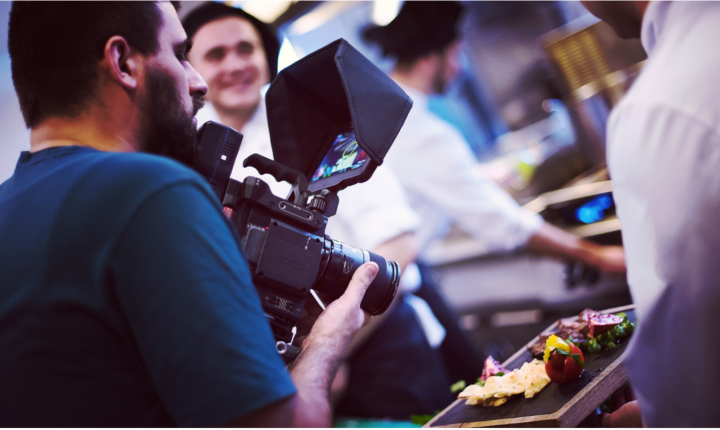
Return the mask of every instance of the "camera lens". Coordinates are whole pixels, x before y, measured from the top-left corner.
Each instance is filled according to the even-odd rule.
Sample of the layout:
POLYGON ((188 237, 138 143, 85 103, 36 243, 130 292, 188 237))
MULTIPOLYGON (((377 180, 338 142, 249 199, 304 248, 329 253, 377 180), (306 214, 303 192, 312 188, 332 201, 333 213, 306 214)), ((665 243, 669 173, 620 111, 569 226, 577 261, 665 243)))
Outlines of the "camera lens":
POLYGON ((392 302, 397 292, 400 276, 399 265, 393 261, 388 261, 381 256, 326 237, 321 265, 317 280, 314 285, 314 289, 334 300, 340 297, 346 289, 355 271, 365 262, 372 261, 378 265, 379 270, 374 280, 366 292, 360 307, 372 315, 379 315, 386 311, 392 302))

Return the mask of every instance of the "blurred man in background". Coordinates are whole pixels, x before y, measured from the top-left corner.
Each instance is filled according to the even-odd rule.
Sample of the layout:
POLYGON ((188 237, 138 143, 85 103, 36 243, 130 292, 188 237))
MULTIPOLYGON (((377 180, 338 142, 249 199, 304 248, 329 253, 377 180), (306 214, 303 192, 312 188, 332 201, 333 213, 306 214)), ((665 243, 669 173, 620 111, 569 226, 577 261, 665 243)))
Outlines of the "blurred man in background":
POLYGON ((611 273, 625 273, 623 248, 602 246, 586 241, 546 223, 539 215, 531 213, 520 207, 509 195, 488 179, 478 179, 472 170, 476 160, 467 143, 456 129, 429 111, 428 96, 443 93, 460 70, 459 55, 460 42, 457 28, 463 10, 460 4, 451 1, 433 2, 411 2, 404 4, 397 17, 386 26, 375 26, 365 31, 366 39, 381 46, 384 55, 396 58, 397 64, 391 76, 412 98, 415 104, 385 161, 403 185, 413 208, 420 215, 421 225, 418 236, 422 250, 434 238, 443 237, 453 221, 484 244, 489 252, 503 252, 524 248, 533 253, 574 261, 582 261, 611 273))
MULTIPOLYGON (((338 193, 341 200, 337 215, 329 219, 327 232, 332 238, 363 248, 398 262, 403 272, 401 287, 392 308, 383 315, 375 318, 353 344, 347 365, 342 367, 334 386, 337 397, 337 412, 346 416, 408 420, 410 415, 431 413, 448 405, 454 399, 447 388, 458 379, 476 379, 482 370, 482 358, 468 341, 458 347, 463 358, 470 365, 464 367, 445 362, 438 350, 448 333, 460 333, 456 320, 453 327, 441 325, 423 300, 412 294, 420 285, 418 272, 411 270, 418 250, 414 234, 418 226, 417 216, 408 205, 402 188, 388 168, 380 166, 368 182, 354 185, 338 193)), ((200 125, 207 120, 214 120, 235 127, 245 135, 232 176, 235 180, 242 180, 249 175, 259 177, 269 184, 276 195, 286 197, 290 184, 277 182, 269 175, 260 176, 255 169, 242 167, 242 160, 254 152, 273 159, 265 104, 260 89, 275 73, 278 51, 275 37, 266 25, 241 10, 217 3, 207 3, 192 11, 184 20, 184 25, 195 44, 188 59, 208 83, 207 105, 198 115, 200 125)))
POLYGON ((621 38, 640 38, 648 58, 641 73, 627 94, 612 112, 608 124, 607 158, 627 255, 629 284, 640 324, 631 342, 625 362, 637 401, 629 403, 605 419, 604 424, 623 427, 645 424, 651 427, 719 427, 720 418, 714 406, 719 403, 720 368, 717 364, 720 348, 715 324, 720 303, 720 231, 716 216, 720 208, 720 87, 717 82, 720 60, 716 46, 720 36, 720 4, 713 2, 635 2, 583 2, 587 9, 610 25, 621 38), (678 348, 677 338, 691 349, 678 348), (678 395, 677 386, 689 395, 678 395))
MULTIPOLYGON (((401 182, 412 207, 420 217, 418 236, 420 244, 420 263, 428 242, 446 234, 453 222, 484 244, 487 252, 507 252, 523 247, 533 253, 573 261, 582 261, 608 272, 624 274, 625 270, 624 255, 621 247, 600 246, 577 237, 547 223, 539 216, 520 207, 509 195, 488 179, 477 178, 473 170, 476 160, 465 140, 455 128, 428 111, 428 99, 430 95, 443 93, 460 69, 458 54, 460 46, 457 28, 463 9, 457 2, 439 2, 405 2, 397 17, 386 26, 375 26, 364 31, 366 39, 381 46, 384 55, 396 58, 397 64, 390 76, 414 99, 414 105, 385 162, 401 182)), ((427 302, 444 327, 457 327, 457 316, 445 303, 432 281, 432 272, 419 263, 423 286, 415 293, 427 302)), ((458 369, 471 368, 464 351, 464 332, 449 329, 447 338, 441 347, 445 361, 458 369)))
POLYGON ((234 228, 228 224, 212 190, 198 174, 168 157, 192 164, 198 149, 194 118, 208 87, 185 58, 191 45, 177 16, 177 2, 16 2, 10 13, 8 41, 14 83, 25 122, 31 130, 30 151, 21 153, 14 175, 0 186, 0 377, 3 427, 202 427, 217 426, 282 427, 330 426, 329 385, 354 336, 368 318, 359 305, 378 268, 372 263, 359 267, 345 294, 326 308, 313 327, 289 373, 278 354, 234 228))

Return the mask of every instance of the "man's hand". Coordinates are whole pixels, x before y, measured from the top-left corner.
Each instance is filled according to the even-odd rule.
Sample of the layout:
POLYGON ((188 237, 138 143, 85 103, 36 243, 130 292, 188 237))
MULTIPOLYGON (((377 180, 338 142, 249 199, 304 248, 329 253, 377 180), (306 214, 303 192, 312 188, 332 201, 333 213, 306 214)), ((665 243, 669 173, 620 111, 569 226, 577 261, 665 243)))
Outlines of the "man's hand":
POLYGON ((589 262, 606 272, 620 274, 625 274, 627 270, 625 259, 625 254, 623 248, 620 246, 598 246, 593 251, 593 258, 589 262))
POLYGON ((378 272, 378 265, 372 262, 364 264, 357 269, 344 294, 332 303, 320 314, 307 337, 303 342, 303 350, 294 362, 291 369, 291 375, 299 392, 292 402, 294 411, 293 424, 298 427, 327 427, 331 426, 330 385, 356 334, 370 319, 369 315, 360 308, 361 301, 378 272))
POLYGON ((303 350, 293 363, 291 371, 291 376, 298 391, 296 395, 282 399, 228 423, 229 427, 331 427, 330 385, 336 374, 353 338, 360 328, 367 323, 370 317, 359 307, 367 289, 374 279, 378 271, 378 266, 371 262, 360 266, 356 271, 345 292, 340 298, 333 302, 320 314, 303 344, 303 350))
POLYGON ((602 418, 602 425, 605 427, 621 427, 625 428, 632 427, 636 428, 643 427, 643 423, 639 407, 634 394, 632 387, 628 386, 612 395, 610 399, 610 409, 615 412, 608 414, 604 414, 602 418))
POLYGON ((636 399, 622 406, 613 413, 604 415, 602 421, 602 425, 605 427, 638 428, 644 427, 639 407, 636 399))
POLYGON ((341 347, 343 357, 352 339, 360 328, 369 322, 370 315, 361 309, 360 305, 365 293, 377 274, 379 269, 376 263, 370 262, 364 264, 357 269, 344 294, 339 298, 328 305, 315 322, 308 337, 303 341, 303 349, 316 343, 323 344, 329 342, 336 347, 341 347))
POLYGON ((560 258, 571 261, 581 261, 597 267, 606 272, 620 274, 626 274, 625 254, 621 246, 607 246, 599 245, 576 236, 548 223, 544 222, 540 228, 529 240, 527 246, 529 251, 536 254, 560 258))

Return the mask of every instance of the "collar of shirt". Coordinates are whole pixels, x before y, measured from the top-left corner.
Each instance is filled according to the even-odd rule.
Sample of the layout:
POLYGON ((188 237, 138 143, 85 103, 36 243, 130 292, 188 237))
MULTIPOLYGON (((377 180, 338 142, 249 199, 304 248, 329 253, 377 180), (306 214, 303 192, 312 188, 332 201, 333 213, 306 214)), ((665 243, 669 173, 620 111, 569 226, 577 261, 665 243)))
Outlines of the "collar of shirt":
POLYGON ((405 91, 408 95, 413 101, 413 109, 421 109, 427 110, 428 102, 428 95, 420 91, 405 84, 395 81, 399 85, 403 91, 405 91))
MULTIPOLYGON (((264 97, 261 97, 257 107, 242 130, 237 130, 244 134, 267 127, 267 114, 264 97)), ((206 102, 203 108, 199 110, 196 116, 199 129, 206 121, 212 121, 222 123, 220 118, 213 106, 210 102, 206 102)))
POLYGON ((641 42, 648 56, 652 56, 652 52, 657 45, 665 28, 665 25, 669 10, 673 2, 665 1, 651 1, 647 7, 643 18, 641 30, 641 42))

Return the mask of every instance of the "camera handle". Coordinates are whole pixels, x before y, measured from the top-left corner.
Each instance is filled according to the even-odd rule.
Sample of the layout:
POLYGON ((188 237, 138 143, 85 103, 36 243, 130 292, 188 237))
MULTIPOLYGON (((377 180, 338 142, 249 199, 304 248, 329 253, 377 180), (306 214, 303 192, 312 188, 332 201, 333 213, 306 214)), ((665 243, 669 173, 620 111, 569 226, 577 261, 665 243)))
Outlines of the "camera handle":
POLYGON ((307 180, 304 175, 300 172, 287 166, 258 154, 252 154, 244 160, 243 167, 253 167, 261 174, 269 174, 274 177, 277 181, 284 181, 290 183, 292 186, 291 192, 287 199, 293 201, 297 206, 305 207, 307 203, 308 193, 308 185, 307 180))

